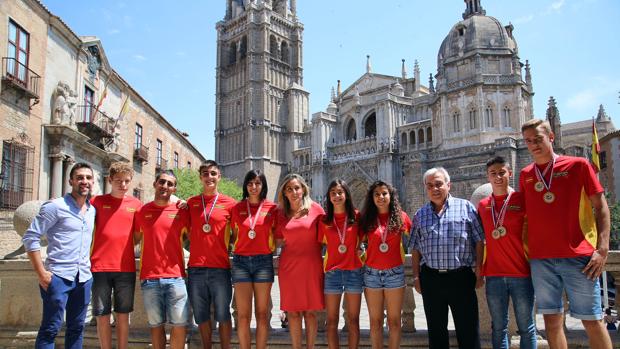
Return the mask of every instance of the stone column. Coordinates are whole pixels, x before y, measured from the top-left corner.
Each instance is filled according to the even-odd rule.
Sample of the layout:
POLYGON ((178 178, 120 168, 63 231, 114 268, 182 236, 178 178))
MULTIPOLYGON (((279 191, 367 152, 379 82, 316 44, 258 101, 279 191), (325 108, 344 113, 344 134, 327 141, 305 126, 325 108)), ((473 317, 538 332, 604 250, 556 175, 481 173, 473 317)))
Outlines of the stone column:
POLYGON ((51 198, 57 198, 63 195, 62 191, 63 187, 62 184, 63 170, 62 166, 63 160, 63 154, 55 154, 50 156, 52 162, 51 185, 51 198))
POLYGON ((70 175, 71 170, 75 162, 73 158, 69 157, 67 157, 65 161, 65 172, 64 177, 62 181, 63 182, 64 190, 63 194, 71 191, 72 189, 69 183, 70 175))

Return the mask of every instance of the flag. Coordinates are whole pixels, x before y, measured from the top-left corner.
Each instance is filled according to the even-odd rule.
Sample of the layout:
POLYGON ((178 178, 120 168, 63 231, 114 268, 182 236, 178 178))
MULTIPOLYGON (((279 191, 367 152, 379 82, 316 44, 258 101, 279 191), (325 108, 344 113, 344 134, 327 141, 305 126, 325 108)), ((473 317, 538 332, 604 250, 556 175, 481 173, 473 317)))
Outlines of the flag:
POLYGON ((117 123, 121 121, 127 112, 129 108, 129 96, 127 96, 122 106, 117 119, 117 123))
POLYGON ((600 162, 599 158, 600 150, 600 145, 598 139, 596 127, 595 125, 595 121, 593 119, 592 128, 592 150, 591 161, 594 168, 597 173, 600 171, 600 162))
MULTIPOLYGON (((99 110, 103 102, 107 96, 107 91, 109 83, 108 84, 105 84, 104 90, 103 90, 97 105, 96 109, 99 110)), ((109 80, 107 81, 109 82, 109 80)))

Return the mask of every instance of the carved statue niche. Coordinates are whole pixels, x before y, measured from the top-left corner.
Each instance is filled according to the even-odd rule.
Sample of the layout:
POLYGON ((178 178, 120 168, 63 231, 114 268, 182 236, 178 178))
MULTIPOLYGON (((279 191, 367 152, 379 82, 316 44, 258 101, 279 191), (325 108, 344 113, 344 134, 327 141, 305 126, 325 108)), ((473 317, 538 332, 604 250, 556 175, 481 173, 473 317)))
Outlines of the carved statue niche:
POLYGON ((77 95, 69 86, 69 85, 63 82, 59 82, 54 92, 55 97, 54 100, 54 105, 52 111, 52 124, 58 124, 67 125, 75 129, 75 112, 77 100, 77 95))

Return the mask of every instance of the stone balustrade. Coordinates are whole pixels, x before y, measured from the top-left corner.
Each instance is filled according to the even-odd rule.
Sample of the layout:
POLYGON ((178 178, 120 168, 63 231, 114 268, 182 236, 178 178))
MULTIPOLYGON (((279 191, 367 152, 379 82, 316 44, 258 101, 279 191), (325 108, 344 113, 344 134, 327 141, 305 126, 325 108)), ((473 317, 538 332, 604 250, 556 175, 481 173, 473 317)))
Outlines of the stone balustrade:
MULTIPOLYGON (((0 347, 32 347, 41 318, 41 304, 37 279, 28 260, 20 259, 16 260, 0 260, 0 347)), ((407 255, 406 270, 406 287, 402 319, 403 339, 401 347, 408 348, 427 348, 426 329, 419 329, 414 325, 416 304, 412 285, 411 258, 407 255)), ((148 347, 149 333, 139 285, 136 289, 135 306, 131 318, 130 347, 148 347)), ((483 289, 478 290, 480 317, 480 326, 483 343, 483 348, 490 348, 490 337, 491 325, 483 289)), ((620 251, 611 251, 608 259, 607 270, 615 279, 616 294, 620 294, 620 251)), ((288 348, 290 344, 286 330, 280 329, 272 329, 268 348, 288 348)), ((567 334, 570 348, 588 347, 584 330, 570 330, 567 334)), ((84 347, 98 347, 95 326, 88 326, 85 335, 84 347)), ((368 325, 361 324, 362 332, 361 347, 370 347, 368 325)), ((201 341, 194 328, 190 337, 190 347, 198 347, 201 341)), ((326 347, 325 333, 319 333, 317 340, 317 347, 326 347)), ((620 333, 614 333, 611 338, 615 348, 620 348, 620 333)), ((319 316, 321 331, 324 331, 325 315, 319 316)), ((545 340, 541 340, 538 348, 546 348, 547 344, 545 340)), ((342 334, 340 344, 346 343, 346 335, 342 334)), ((451 344, 456 345, 455 338, 451 338, 451 344)), ((274 264, 277 270, 278 261, 276 257, 274 264)), ((279 295, 273 292, 274 301, 279 295)), ((234 333, 232 343, 237 343, 234 333)), ((62 334, 57 341, 62 343, 62 334)), ((515 334, 515 328, 511 328, 511 332, 515 334)), ((513 344, 518 342, 513 339, 513 344)))

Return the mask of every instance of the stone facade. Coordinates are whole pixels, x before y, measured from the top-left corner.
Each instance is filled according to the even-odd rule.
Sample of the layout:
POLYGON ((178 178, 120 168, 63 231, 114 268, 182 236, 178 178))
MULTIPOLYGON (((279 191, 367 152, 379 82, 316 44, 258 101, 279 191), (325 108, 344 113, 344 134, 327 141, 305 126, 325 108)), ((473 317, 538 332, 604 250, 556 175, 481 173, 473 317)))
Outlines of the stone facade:
POLYGON ((620 202, 618 196, 620 193, 620 131, 614 131, 599 139, 601 153, 599 155, 600 167, 601 165, 600 176, 601 184, 605 187, 610 196, 609 199, 611 205, 620 202))
MULTIPOLYGON (((365 73, 343 91, 339 82, 325 111, 316 112, 308 119, 303 109, 281 108, 280 120, 290 120, 293 124, 280 123, 282 131, 279 146, 293 151, 281 155, 278 160, 287 162, 287 172, 299 172, 311 186, 313 199, 322 201, 329 182, 336 178, 345 179, 350 185, 357 208, 362 206, 366 190, 373 181, 380 179, 394 184, 399 190, 401 203, 411 214, 426 201, 422 180, 423 173, 431 167, 444 166, 451 175, 454 196, 469 198, 476 188, 485 182, 485 162, 492 156, 501 155, 509 159, 516 173, 512 186, 517 186, 519 170, 532 161, 521 139, 520 125, 533 117, 532 97, 534 93, 531 68, 528 60, 522 63, 512 24, 504 26, 497 19, 487 15, 479 1, 467 1, 463 19, 455 24, 439 47, 436 74, 431 74, 427 87, 422 82, 420 68, 415 61, 413 77, 408 77, 403 59, 401 76, 391 76, 373 72, 370 56, 367 60, 365 73), (302 132, 296 126, 301 122, 302 132)), ((218 25, 220 35, 218 55, 218 88, 232 80, 223 77, 222 53, 229 41, 222 40, 222 28, 237 28, 236 35, 241 36, 252 32, 250 24, 262 17, 260 43, 274 31, 282 34, 282 28, 275 19, 288 18, 301 29, 293 1, 287 3, 286 11, 280 13, 266 1, 229 1, 228 5, 238 10, 227 13, 225 20, 218 25)), ((547 114, 568 147, 556 144, 557 152, 588 157, 592 128, 570 127, 566 132, 561 123, 559 112, 552 99, 547 114)), ((235 141, 221 125, 226 116, 223 106, 228 100, 225 94, 218 93, 218 118, 216 140, 220 160, 224 160, 223 149, 230 155, 235 141)), ((260 65, 244 64, 244 76, 264 76, 274 58, 265 52, 260 65)), ((244 169, 224 171, 226 175, 241 179, 253 156, 242 156, 223 163, 239 166, 246 163, 244 169)), ((600 138, 614 128, 610 119, 596 118, 600 138)), ((251 125, 253 120, 263 114, 253 109, 243 113, 239 119, 251 125)), ((238 90, 256 91, 251 83, 236 79, 238 90)), ((265 79, 262 95, 267 96, 273 87, 273 79, 265 79)), ((250 139, 253 131, 240 125, 239 129, 250 139)), ((301 77, 290 74, 289 84, 299 83, 301 77)), ((262 144, 253 143, 256 150, 272 144, 266 141, 262 144)))
POLYGON ((199 166, 205 159, 180 131, 175 128, 115 71, 108 61, 101 40, 92 36, 78 36, 59 18, 50 13, 40 2, 32 0, 0 1, 0 37, 9 39, 0 40, 0 51, 3 57, 0 113, 0 138, 3 142, 1 181, 2 197, 0 201, 2 208, 13 209, 22 202, 34 199, 45 200, 61 195, 68 190, 68 173, 73 163, 83 161, 92 164, 95 174, 95 195, 109 191, 106 181, 107 169, 113 161, 132 162, 136 171, 133 194, 146 201, 153 198, 153 180, 157 170, 178 167, 199 166), (24 59, 17 58, 11 51, 14 46, 21 48, 24 59), (141 125, 141 137, 137 136, 137 125, 141 125), (18 42, 10 39, 15 36, 18 42))

